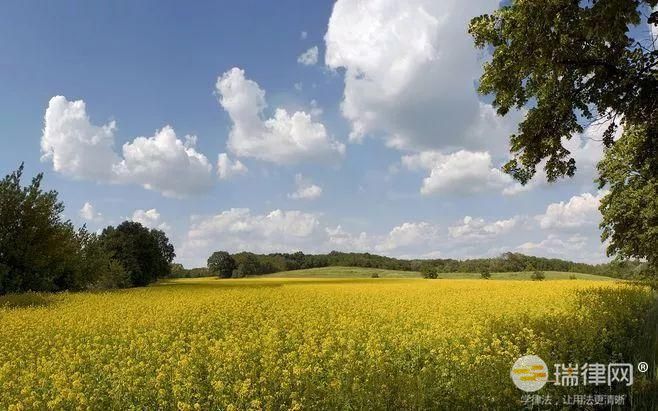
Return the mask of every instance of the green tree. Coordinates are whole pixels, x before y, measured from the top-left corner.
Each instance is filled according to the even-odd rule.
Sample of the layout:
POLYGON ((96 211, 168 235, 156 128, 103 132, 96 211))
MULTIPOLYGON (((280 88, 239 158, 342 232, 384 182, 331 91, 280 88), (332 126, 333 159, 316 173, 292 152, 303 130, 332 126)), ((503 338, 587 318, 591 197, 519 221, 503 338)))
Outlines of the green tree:
POLYGON ((483 269, 480 274, 482 279, 489 279, 491 278, 491 274, 489 270, 487 269, 483 269))
POLYGON ((176 263, 174 263, 170 265, 170 274, 169 276, 173 278, 185 278, 189 277, 188 269, 187 271, 182 264, 176 263))
POLYGON ((236 269, 236 263, 232 256, 228 252, 224 251, 217 251, 212 254, 209 258, 207 262, 208 269, 214 274, 222 278, 231 278, 234 270, 236 269))
POLYGON ((131 286, 144 286, 170 274, 170 264, 174 254, 173 249, 163 232, 156 230, 150 230, 139 223, 130 221, 126 221, 115 227, 110 226, 104 229, 100 237, 103 247, 111 253, 112 257, 118 261, 129 275, 131 286))
POLYGON ((537 281, 541 281, 545 279, 545 275, 544 272, 536 270, 533 273, 530 277, 532 280, 537 281))
POLYGON ((79 240, 72 224, 67 220, 63 220, 64 205, 58 200, 56 191, 44 191, 41 187, 43 175, 39 173, 26 188, 20 185, 24 169, 22 164, 18 169, 0 181, 0 293, 30 291, 54 291, 71 288, 80 288, 84 285, 80 271, 79 248, 79 240))
POLYGON ((608 150, 605 157, 598 165, 601 182, 609 184, 609 194, 602 198, 600 207, 603 217, 601 225, 603 229, 602 238, 610 241, 607 252, 615 253, 622 258, 646 258, 649 266, 655 271, 658 267, 658 179, 648 163, 637 164, 634 160, 646 135, 642 127, 629 127, 624 132, 624 137, 608 150))
POLYGON ((241 252, 233 255, 234 260, 236 264, 237 268, 235 273, 236 277, 240 278, 251 275, 257 275, 263 273, 258 257, 254 254, 249 252, 241 252))
POLYGON ((421 273, 423 277, 423 278, 430 279, 437 279, 438 277, 438 272, 436 268, 434 266, 430 265, 426 265, 421 268, 421 273))
POLYGON ((622 258, 632 256, 650 259, 655 268, 656 233, 658 222, 654 213, 641 212, 645 205, 655 207, 658 160, 658 53, 646 27, 633 28, 641 24, 658 25, 658 12, 651 12, 658 0, 555 0, 549 1, 513 0, 492 14, 475 17, 468 28, 478 47, 492 47, 494 57, 485 64, 479 90, 482 94, 494 94, 493 104, 499 114, 504 115, 514 108, 526 108, 527 112, 516 133, 510 137, 513 157, 503 169, 524 185, 534 176, 538 165, 545 161, 544 167, 549 181, 575 174, 577 165, 563 141, 584 130, 584 125, 596 122, 608 123, 601 141, 607 149, 600 171, 599 185, 611 184, 612 190, 601 203, 603 238, 611 240, 607 252, 622 258), (625 130, 616 142, 614 136, 620 124, 625 130), (630 202, 635 212, 621 211, 630 202), (611 173, 614 166, 620 169, 611 173))
POLYGON ((157 243, 161 258, 158 261, 159 266, 157 270, 159 277, 168 277, 171 273, 171 264, 176 255, 174 247, 170 242, 164 231, 156 229, 151 229, 150 233, 157 243))
POLYGON ((81 264, 81 272, 83 272, 85 288, 98 290, 103 289, 123 288, 131 286, 131 281, 130 277, 120 262, 114 258, 111 252, 105 248, 98 235, 89 232, 84 228, 79 231, 78 237, 80 242, 81 264))

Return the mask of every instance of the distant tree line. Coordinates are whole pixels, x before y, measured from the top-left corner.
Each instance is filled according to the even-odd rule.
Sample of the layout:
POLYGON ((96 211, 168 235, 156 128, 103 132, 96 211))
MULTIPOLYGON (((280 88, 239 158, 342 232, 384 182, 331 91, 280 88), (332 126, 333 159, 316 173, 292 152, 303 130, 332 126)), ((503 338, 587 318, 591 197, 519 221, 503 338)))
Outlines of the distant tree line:
POLYGON ((64 206, 58 199, 57 191, 43 191, 42 186, 43 175, 39 174, 26 186, 22 186, 23 164, 18 169, 0 180, 0 294, 34 291, 54 291, 119 288, 146 285, 170 274, 170 265, 175 255, 174 248, 163 231, 147 228, 138 223, 126 221, 116 227, 108 226, 100 234, 90 233, 84 226, 77 230, 70 221, 63 218, 64 206))
POLYGON ((594 265, 563 260, 538 257, 509 252, 493 258, 459 260, 455 259, 399 259, 366 253, 349 253, 333 251, 328 254, 306 254, 302 252, 288 253, 257 254, 246 252, 231 254, 225 251, 217 251, 209 258, 207 269, 201 268, 186 270, 181 268, 171 275, 179 277, 189 277, 215 275, 224 278, 236 278, 302 269, 333 266, 363 267, 407 271, 418 271, 428 278, 434 278, 438 273, 457 272, 480 273, 533 271, 559 271, 611 276, 619 278, 632 278, 640 275, 645 268, 645 264, 632 261, 607 263, 594 265))

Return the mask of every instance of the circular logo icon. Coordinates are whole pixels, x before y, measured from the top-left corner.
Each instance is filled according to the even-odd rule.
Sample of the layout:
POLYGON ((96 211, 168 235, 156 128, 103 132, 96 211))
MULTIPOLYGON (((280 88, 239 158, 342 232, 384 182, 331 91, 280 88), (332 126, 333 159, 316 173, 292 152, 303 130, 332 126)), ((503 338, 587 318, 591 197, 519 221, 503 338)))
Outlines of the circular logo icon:
POLYGON ((548 368, 545 362, 539 357, 535 355, 527 355, 519 358, 512 367, 510 375, 516 387, 526 392, 534 392, 540 390, 546 383, 548 379, 548 368))

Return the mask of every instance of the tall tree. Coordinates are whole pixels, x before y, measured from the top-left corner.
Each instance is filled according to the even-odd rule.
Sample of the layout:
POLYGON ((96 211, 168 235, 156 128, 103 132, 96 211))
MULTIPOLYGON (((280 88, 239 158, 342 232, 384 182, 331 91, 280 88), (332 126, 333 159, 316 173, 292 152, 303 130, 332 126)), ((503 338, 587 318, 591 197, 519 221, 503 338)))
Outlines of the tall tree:
POLYGON ((494 95, 493 104, 499 114, 504 115, 514 108, 527 108, 527 113, 516 134, 510 137, 513 157, 503 169, 524 185, 535 175, 537 166, 543 161, 548 180, 553 181, 561 177, 575 175, 577 164, 562 142, 584 130, 584 125, 600 121, 608 124, 601 138, 605 148, 604 160, 599 167, 599 185, 611 189, 601 203, 603 238, 609 239, 608 254, 622 258, 635 257, 646 258, 653 268, 657 269, 658 223, 655 212, 647 212, 645 207, 655 206, 658 165, 658 45, 651 33, 658 29, 658 12, 652 10, 658 4, 658 0, 514 0, 491 14, 472 19, 469 29, 478 47, 492 47, 494 56, 485 65, 479 88, 480 93, 494 95), (624 127, 622 135, 616 141, 615 136, 618 126, 624 127))
POLYGON ((175 254, 173 249, 164 233, 158 230, 150 230, 139 223, 126 220, 115 228, 111 226, 104 229, 100 237, 103 247, 112 253, 113 258, 120 262, 127 273, 133 286, 144 286, 170 274, 170 264, 175 254))
POLYGON ((234 259, 228 252, 224 251, 217 251, 212 254, 208 259, 207 264, 209 270, 213 273, 221 278, 230 278, 236 268, 236 263, 234 259))
POLYGON ((156 229, 150 229, 151 236, 155 239, 159 249, 161 258, 159 262, 161 266, 158 271, 160 277, 168 277, 171 273, 171 264, 176 256, 174 246, 170 242, 164 231, 156 229))
POLYGON ((82 282, 79 261, 79 240, 71 222, 62 218, 64 206, 58 199, 57 191, 44 191, 41 187, 43 175, 39 173, 28 186, 22 187, 21 182, 24 168, 22 164, 18 169, 0 181, 0 293, 29 291, 53 291, 72 288, 82 288, 82 282))

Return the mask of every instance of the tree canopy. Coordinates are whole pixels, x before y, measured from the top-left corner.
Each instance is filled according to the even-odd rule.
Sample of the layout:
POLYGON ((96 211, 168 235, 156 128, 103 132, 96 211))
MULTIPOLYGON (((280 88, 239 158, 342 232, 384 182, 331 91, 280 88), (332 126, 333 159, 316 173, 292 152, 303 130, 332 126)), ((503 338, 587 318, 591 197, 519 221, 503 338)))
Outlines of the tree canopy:
POLYGON ((477 47, 492 47, 493 58, 485 64, 478 91, 494 96, 493 104, 499 114, 504 115, 515 108, 528 110, 516 133, 510 137, 513 158, 503 167, 505 171, 524 184, 531 180, 542 163, 549 181, 576 174, 577 164, 563 142, 584 131, 585 126, 598 122, 606 126, 600 140, 606 148, 599 178, 600 188, 609 186, 613 189, 601 202, 603 238, 609 240, 608 255, 616 254, 620 257, 645 257, 655 268, 656 235, 644 235, 638 228, 650 228, 654 232, 658 224, 654 215, 641 212, 623 214, 618 211, 628 203, 622 197, 643 198, 634 203, 633 210, 638 211, 652 202, 643 196, 656 195, 649 189, 638 190, 641 185, 655 186, 658 175, 658 52, 650 28, 658 23, 658 12, 651 10, 658 4, 658 0, 554 0, 548 1, 514 0, 493 13, 476 17, 471 21, 469 29, 477 47), (614 163, 624 172, 611 172, 614 163), (616 139, 618 126, 623 128, 622 136, 616 139), (634 180, 634 184, 627 184, 628 179, 634 180))
POLYGON ((232 278, 233 272, 237 267, 236 263, 234 259, 228 252, 224 251, 216 251, 208 258, 207 265, 211 273, 217 275, 221 278, 232 278))
POLYGON ((174 250, 164 232, 154 229, 150 230, 137 222, 126 221, 115 227, 110 226, 104 229, 100 237, 103 247, 111 252, 113 257, 120 262, 128 274, 132 285, 137 286, 143 286, 153 282, 160 278, 170 276, 170 264, 175 256, 174 250))
POLYGON ((41 187, 43 175, 39 173, 28 186, 22 187, 23 164, 0 182, 0 293, 27 291, 53 291, 77 286, 76 281, 78 264, 76 260, 78 239, 71 223, 61 217, 65 207, 57 200, 57 191, 44 191, 41 187))

